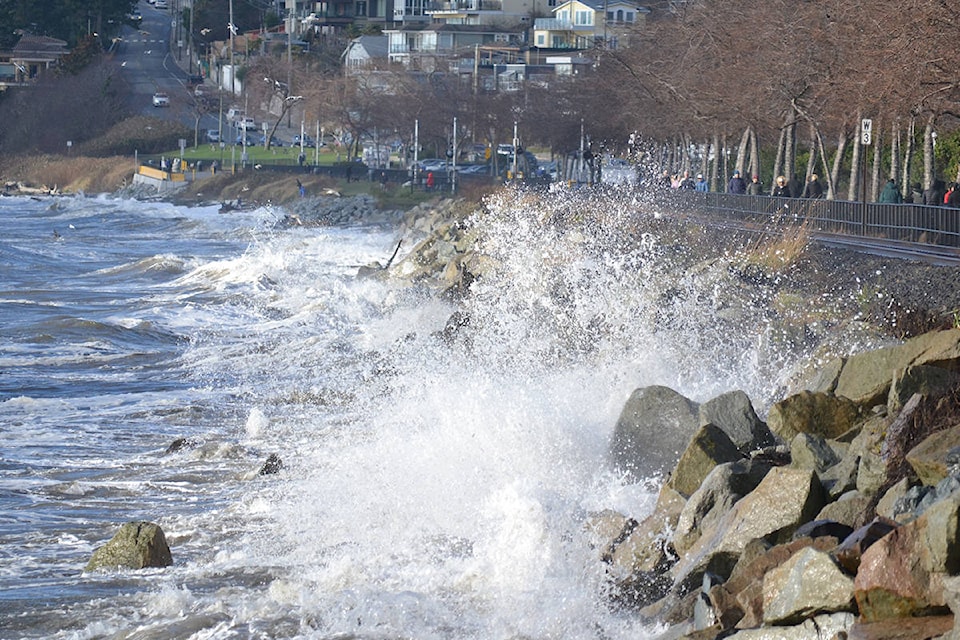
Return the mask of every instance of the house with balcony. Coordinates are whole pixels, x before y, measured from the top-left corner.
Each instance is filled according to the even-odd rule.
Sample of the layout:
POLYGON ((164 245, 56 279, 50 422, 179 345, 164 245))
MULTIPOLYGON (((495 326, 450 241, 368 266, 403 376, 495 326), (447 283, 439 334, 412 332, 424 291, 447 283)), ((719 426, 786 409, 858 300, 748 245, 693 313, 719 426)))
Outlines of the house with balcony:
POLYGON ((466 55, 473 56, 478 47, 498 44, 519 46, 525 41, 526 28, 522 25, 507 27, 491 25, 470 25, 435 23, 405 24, 393 29, 387 29, 382 32, 388 39, 388 56, 390 61, 403 64, 410 69, 428 72, 445 71, 457 71, 458 59, 466 55))
POLYGON ((333 33, 353 24, 360 26, 371 24, 385 24, 393 20, 395 0, 285 0, 285 26, 295 35, 300 35, 310 31, 323 34, 333 33))
POLYGON ((630 0, 567 0, 553 8, 553 17, 537 19, 534 24, 532 46, 543 49, 586 49, 598 46, 613 48, 625 45, 630 32, 643 25, 650 10, 630 0))

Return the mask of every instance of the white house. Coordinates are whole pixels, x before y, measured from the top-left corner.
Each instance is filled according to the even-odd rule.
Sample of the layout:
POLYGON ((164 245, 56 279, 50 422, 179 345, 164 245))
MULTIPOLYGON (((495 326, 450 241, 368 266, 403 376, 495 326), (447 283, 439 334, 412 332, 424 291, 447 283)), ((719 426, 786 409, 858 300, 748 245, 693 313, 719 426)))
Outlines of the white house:
POLYGON ((624 39, 632 29, 643 25, 650 10, 629 0, 566 0, 554 8, 552 18, 540 18, 535 21, 532 45, 539 48, 562 49, 585 49, 597 46, 612 48, 625 44, 624 39))

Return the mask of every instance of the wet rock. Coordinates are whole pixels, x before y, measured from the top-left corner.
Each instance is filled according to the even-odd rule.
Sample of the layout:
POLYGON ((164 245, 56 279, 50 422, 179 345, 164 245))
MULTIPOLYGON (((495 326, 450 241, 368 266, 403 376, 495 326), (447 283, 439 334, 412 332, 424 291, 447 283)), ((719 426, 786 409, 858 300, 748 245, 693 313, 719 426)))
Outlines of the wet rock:
POLYGON ((738 389, 716 397, 699 406, 699 422, 701 426, 712 424, 720 428, 743 454, 775 444, 775 439, 766 424, 759 419, 746 393, 738 389))
POLYGON ((701 535, 702 531, 711 527, 743 497, 755 489, 773 466, 763 459, 750 459, 721 464, 712 469, 700 486, 686 502, 677 521, 673 538, 673 546, 678 553, 685 553, 701 535))
POLYGON ((852 428, 859 418, 859 408, 848 399, 827 393, 801 392, 774 404, 769 411, 767 423, 772 432, 786 442, 790 442, 797 434, 806 433, 829 439, 838 437, 852 428))
POLYGON ((181 437, 174 440, 167 448, 164 453, 164 455, 168 455, 182 451, 195 448, 201 445, 202 442, 191 438, 181 437))
POLYGON ((888 409, 892 412, 902 411, 906 403, 915 395, 919 396, 938 397, 950 392, 960 386, 960 373, 936 366, 918 365, 902 370, 894 370, 887 402, 888 409))
POLYGON ((151 522, 136 521, 125 523, 109 542, 96 550, 86 566, 85 571, 120 568, 139 569, 150 567, 165 567, 172 564, 172 557, 163 532, 159 526, 151 522))
POLYGON ((638 524, 630 519, 626 520, 615 538, 611 539, 604 555, 604 560, 610 564, 612 574, 616 580, 624 580, 634 573, 663 571, 676 559, 668 545, 671 532, 674 528, 684 503, 683 497, 665 486, 661 491, 653 512, 638 524))
MULTIPOLYGON (((775 544, 789 540, 796 528, 813 517, 824 506, 824 496, 818 479, 812 471, 779 467, 775 467, 765 476, 756 489, 742 499, 709 530, 704 532, 687 553, 672 569, 676 582, 680 583, 695 578, 713 564, 713 558, 718 555, 737 556, 752 539, 761 538, 775 544)), ((713 568, 714 572, 722 576, 728 575, 718 568, 713 568)))
POLYGON ((663 386, 652 386, 638 389, 633 392, 624 407, 616 425, 611 445, 611 460, 617 467, 639 478, 665 475, 675 464, 699 426, 698 405, 675 391, 663 386))
POLYGON ((276 454, 274 453, 269 455, 267 459, 258 472, 258 476, 271 475, 279 473, 283 467, 282 459, 276 454))
POLYGON ((683 496, 688 497, 698 489, 705 478, 717 465, 742 459, 742 454, 723 430, 711 423, 699 428, 690 441, 673 470, 667 484, 683 496))
POLYGON ((880 456, 887 468, 887 474, 896 477, 900 477, 906 474, 906 455, 917 443, 919 434, 915 433, 915 419, 924 397, 919 394, 913 394, 899 412, 885 433, 881 447, 880 456))

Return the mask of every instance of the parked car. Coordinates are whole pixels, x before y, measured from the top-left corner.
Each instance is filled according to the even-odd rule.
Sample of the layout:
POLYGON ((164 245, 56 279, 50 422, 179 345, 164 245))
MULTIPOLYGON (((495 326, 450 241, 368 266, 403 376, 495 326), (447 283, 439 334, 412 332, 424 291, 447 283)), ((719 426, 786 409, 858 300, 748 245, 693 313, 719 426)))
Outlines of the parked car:
POLYGON ((251 146, 256 146, 257 142, 253 135, 251 135, 248 133, 241 132, 236 136, 235 143, 236 145, 251 146))
POLYGON ((245 116, 239 120, 238 127, 246 131, 257 131, 257 126, 253 117, 245 116))
MULTIPOLYGON (((276 147, 284 147, 284 142, 276 136, 272 136, 270 139, 270 145, 276 147)), ((262 146, 266 145, 266 135, 261 135, 258 141, 258 145, 262 146)))
POLYGON ((429 159, 423 159, 418 162, 419 170, 422 171, 445 172, 448 168, 448 162, 446 159, 434 158, 429 159))
POLYGON ((157 92, 153 94, 152 101, 153 107, 168 107, 170 103, 169 96, 165 93, 161 92, 157 92))
POLYGON ((212 143, 216 143, 220 142, 220 133, 218 129, 208 129, 205 134, 205 137, 207 141, 212 143))
MULTIPOLYGON (((314 148, 316 145, 315 141, 308 135, 303 135, 303 146, 305 147, 314 148)), ((291 146, 300 146, 300 134, 293 136, 291 143, 291 146)))
POLYGON ((204 78, 202 75, 194 74, 192 75, 188 75, 186 82, 187 86, 193 86, 202 85, 204 82, 204 78))
POLYGON ((226 117, 228 121, 233 122, 245 116, 243 110, 236 107, 232 107, 227 110, 226 117))
POLYGON ((154 4, 155 8, 160 9, 167 9, 168 5, 167 0, 155 0, 154 4))
POLYGON ((485 164, 472 164, 470 165, 458 165, 457 170, 458 174, 465 175, 481 175, 489 173, 489 166, 485 164))

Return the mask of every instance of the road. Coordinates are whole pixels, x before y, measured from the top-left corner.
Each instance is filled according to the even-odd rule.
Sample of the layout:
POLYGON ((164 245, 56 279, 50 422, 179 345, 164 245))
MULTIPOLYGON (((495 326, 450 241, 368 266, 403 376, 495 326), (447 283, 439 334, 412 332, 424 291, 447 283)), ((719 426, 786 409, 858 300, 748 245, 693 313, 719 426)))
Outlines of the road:
MULTIPOLYGON (((171 36, 175 22, 170 10, 156 8, 142 0, 138 7, 143 19, 139 30, 126 25, 121 34, 122 40, 114 54, 114 62, 121 70, 130 89, 126 102, 131 111, 139 114, 176 120, 193 129, 195 121, 194 97, 187 86, 188 75, 178 64, 176 56, 180 54, 183 65, 187 63, 185 50, 171 50, 171 36), (152 105, 152 95, 159 90, 170 97, 170 108, 157 108, 152 105)), ((217 127, 217 117, 206 115, 201 119, 200 130, 217 127)))

